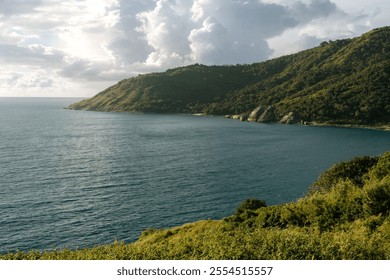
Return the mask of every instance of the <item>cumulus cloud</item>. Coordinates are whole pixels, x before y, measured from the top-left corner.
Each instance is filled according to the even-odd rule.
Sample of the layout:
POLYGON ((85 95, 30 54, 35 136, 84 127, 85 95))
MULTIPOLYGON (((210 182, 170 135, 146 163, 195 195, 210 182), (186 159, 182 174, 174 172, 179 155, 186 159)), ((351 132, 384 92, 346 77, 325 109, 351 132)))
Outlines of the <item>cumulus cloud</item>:
POLYGON ((303 2, 292 3, 290 6, 293 12, 299 17, 306 19, 300 24, 294 27, 286 29, 280 34, 273 37, 268 38, 267 42, 273 51, 272 57, 277 57, 286 54, 292 53, 319 45, 323 41, 355 37, 362 34, 375 27, 369 21, 370 15, 362 13, 348 13, 338 7, 333 3, 326 0, 320 0, 316 1, 312 0, 306 4, 306 8, 303 8, 303 2), (316 15, 311 18, 302 16, 306 13, 310 13, 316 15), (316 11, 324 10, 320 17, 316 11))
POLYGON ((53 84, 53 78, 47 76, 47 73, 40 73, 40 71, 38 71, 38 72, 26 74, 27 75, 22 75, 19 73, 12 73, 9 78, 4 81, 10 86, 24 88, 42 88, 51 87, 53 84), (42 74, 46 74, 43 77, 42 74))
POLYGON ((221 1, 223 0, 212 1, 196 0, 193 6, 193 19, 197 25, 190 33, 189 38, 192 53, 191 54, 192 59, 206 64, 237 63, 248 63, 266 59, 271 52, 265 39, 270 36, 277 34, 283 29, 296 24, 295 19, 288 15, 286 8, 282 6, 273 4, 265 4, 261 2, 253 1, 221 1))
POLYGON ((144 34, 144 37, 149 45, 153 50, 148 56, 145 63, 160 66, 171 61, 175 64, 180 64, 184 62, 186 54, 190 51, 187 38, 191 28, 191 24, 188 20, 189 10, 188 2, 182 1, 180 5, 180 1, 163 0, 159 0, 153 10, 140 13, 137 15, 137 19, 142 23, 136 30, 144 34))
POLYGON ((335 5, 327 0, 305 3, 298 1, 286 6, 274 3, 265 3, 261 1, 217 0, 196 0, 187 2, 171 0, 158 0, 154 9, 136 15, 142 24, 136 30, 142 33, 151 50, 145 62, 152 65, 176 65, 197 62, 208 64, 248 63, 265 59, 269 57, 271 51, 266 40, 281 33, 285 30, 310 21, 315 18, 326 17, 337 9, 335 5))
POLYGON ((380 0, 362 0, 358 3, 345 0, 191 0, 187 1, 171 0, 78 0, 64 1, 42 0, 0 0, 0 62, 2 66, 0 73, 0 96, 8 94, 45 91, 58 94, 77 95, 77 90, 83 95, 91 95, 121 79, 143 72, 160 71, 173 67, 195 63, 212 64, 224 64, 251 63, 312 47, 325 40, 357 36, 372 28, 388 24, 390 3, 380 0))
POLYGON ((148 56, 153 50, 148 44, 144 34, 138 31, 138 29, 141 23, 138 18, 138 14, 153 9, 154 5, 153 1, 134 0, 130 1, 120 1, 119 8, 119 20, 116 24, 115 28, 111 30, 115 35, 113 39, 109 42, 107 47, 111 50, 118 61, 124 65, 128 65, 139 62, 142 62, 146 60, 148 56))
POLYGON ((19 64, 24 65, 26 64, 34 66, 48 65, 53 66, 59 66, 61 63, 64 56, 64 53, 60 50, 38 44, 33 44, 26 46, 17 46, 10 44, 0 44, 0 62, 6 64, 19 64))

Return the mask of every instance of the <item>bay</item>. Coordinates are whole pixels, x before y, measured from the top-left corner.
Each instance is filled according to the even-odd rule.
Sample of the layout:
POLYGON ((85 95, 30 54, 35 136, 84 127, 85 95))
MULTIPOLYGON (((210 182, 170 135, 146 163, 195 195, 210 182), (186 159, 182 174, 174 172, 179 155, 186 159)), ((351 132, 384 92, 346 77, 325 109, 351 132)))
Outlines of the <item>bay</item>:
POLYGON ((118 240, 129 242, 136 240, 143 229, 169 227, 202 219, 218 219, 231 215, 240 202, 248 198, 264 199, 269 205, 292 201, 304 195, 309 185, 325 170, 337 162, 364 155, 378 155, 390 149, 390 132, 365 129, 276 125, 241 122, 219 117, 199 117, 187 115, 173 115, 71 111, 62 108, 78 100, 55 98, 0 98, 0 254, 17 250, 49 250, 57 248, 79 248, 108 243, 118 240))

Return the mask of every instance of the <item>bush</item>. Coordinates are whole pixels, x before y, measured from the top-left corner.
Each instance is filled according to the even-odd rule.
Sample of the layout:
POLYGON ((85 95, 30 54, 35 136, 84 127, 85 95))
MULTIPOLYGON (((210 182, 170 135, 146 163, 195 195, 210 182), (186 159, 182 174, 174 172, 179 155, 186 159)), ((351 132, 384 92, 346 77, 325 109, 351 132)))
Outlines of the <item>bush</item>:
POLYGON ((381 180, 387 176, 389 176, 390 174, 390 152, 386 152, 378 159, 377 163, 370 173, 369 172, 369 177, 372 179, 381 180))
POLYGON ((346 162, 342 162, 335 165, 321 175, 318 180, 309 187, 309 195, 314 193, 318 191, 321 192, 327 192, 335 185, 340 181, 350 180, 354 184, 360 187, 364 186, 364 177, 370 169, 378 163, 378 158, 365 156, 366 157, 357 157, 350 161, 346 162))
POLYGON ((281 218, 282 214, 282 207, 280 206, 271 206, 260 210, 256 219, 256 224, 258 227, 265 228, 285 228, 286 224, 285 223, 281 218))
POLYGON ((241 214, 247 211, 253 211, 263 207, 266 207, 266 205, 265 201, 261 200, 253 199, 248 199, 241 203, 240 205, 236 210, 236 214, 241 214))
POLYGON ((390 211, 390 180, 386 181, 375 184, 370 185, 365 191, 364 204, 364 209, 368 215, 380 215, 378 214, 388 215, 390 211))
POLYGON ((247 221, 254 217, 258 215, 255 210, 262 208, 267 206, 266 205, 265 201, 261 200, 253 199, 247 199, 239 205, 234 214, 230 217, 224 220, 234 222, 242 222, 247 221))
POLYGON ((390 152, 388 152, 379 158, 378 162, 372 169, 368 174, 367 179, 367 183, 365 187, 364 207, 367 215, 377 215, 379 214, 388 215, 390 211, 390 152))

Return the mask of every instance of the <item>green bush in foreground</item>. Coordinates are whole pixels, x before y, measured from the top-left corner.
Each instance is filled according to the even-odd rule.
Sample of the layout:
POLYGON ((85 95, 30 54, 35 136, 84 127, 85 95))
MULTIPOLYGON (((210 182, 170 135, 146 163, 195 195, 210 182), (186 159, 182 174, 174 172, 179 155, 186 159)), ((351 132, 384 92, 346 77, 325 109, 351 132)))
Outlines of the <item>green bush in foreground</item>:
POLYGON ((240 205, 232 216, 218 221, 212 220, 200 221, 169 229, 153 229, 143 232, 138 241, 128 244, 122 242, 77 250, 66 249, 47 252, 32 251, 24 253, 18 252, 0 256, 1 259, 89 259, 249 259, 364 259, 390 259, 390 151, 377 158, 360 158, 336 165, 323 174, 306 196, 292 203, 267 207, 264 201, 253 199, 247 200, 240 205))

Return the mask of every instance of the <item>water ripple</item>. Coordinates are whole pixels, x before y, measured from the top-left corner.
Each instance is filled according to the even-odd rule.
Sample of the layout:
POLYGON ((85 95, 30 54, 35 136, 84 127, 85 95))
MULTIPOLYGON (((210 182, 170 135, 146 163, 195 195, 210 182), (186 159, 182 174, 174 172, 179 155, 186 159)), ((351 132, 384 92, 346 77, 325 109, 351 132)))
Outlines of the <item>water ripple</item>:
POLYGON ((250 197, 264 199, 270 204, 287 202, 297 198, 305 192, 307 187, 326 168, 337 161, 346 160, 359 155, 376 155, 390 149, 390 134, 386 132, 355 129, 323 128, 255 124, 236 122, 219 118, 199 118, 190 116, 105 113, 61 110, 75 100, 38 99, 0 99, 0 253, 17 250, 45 249, 85 247, 112 242, 116 239, 128 241, 134 241, 143 229, 167 227, 206 218, 220 218, 230 215, 242 200, 250 197))

